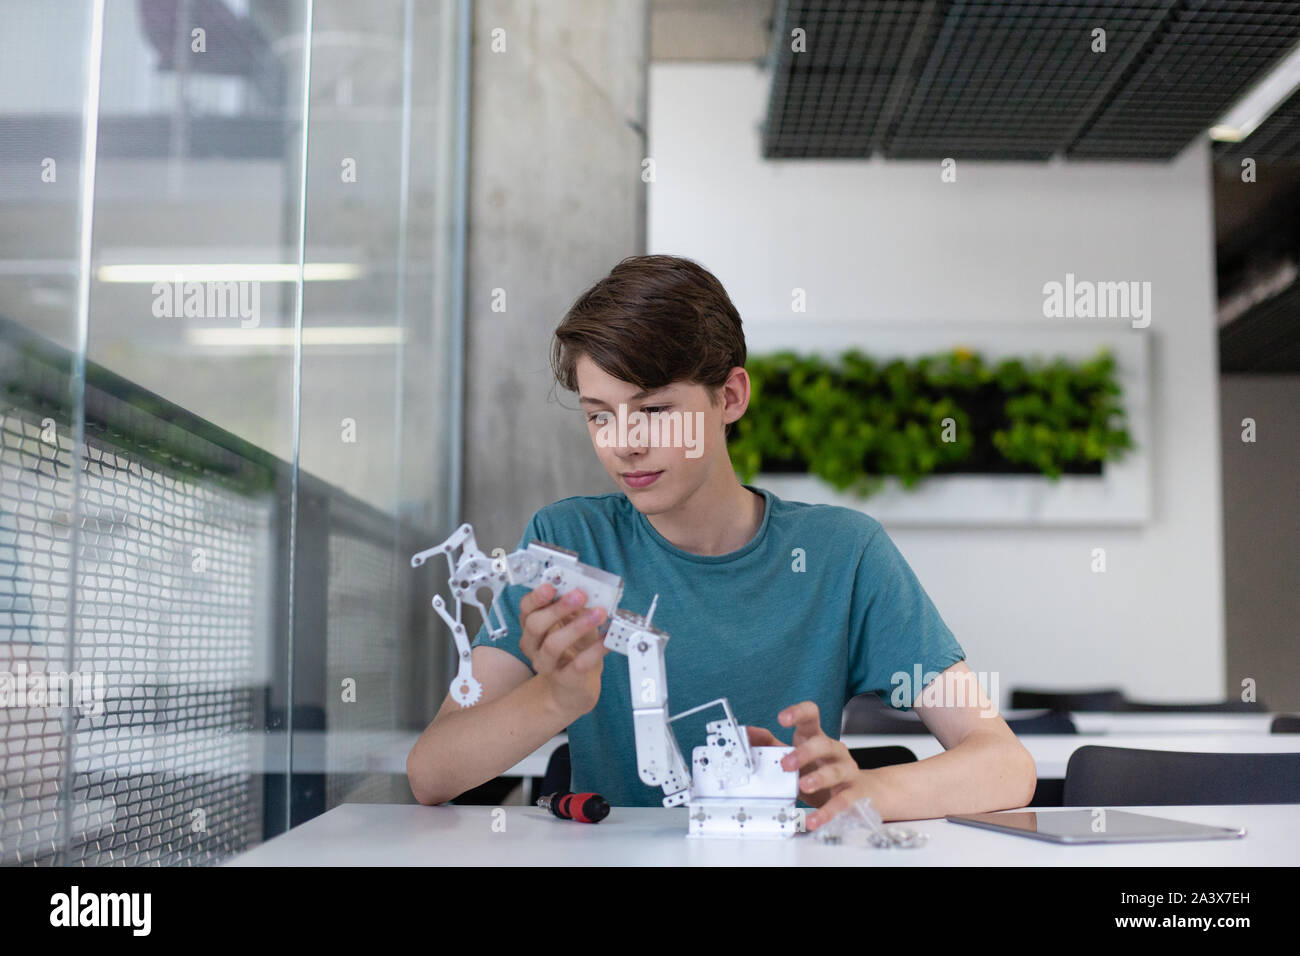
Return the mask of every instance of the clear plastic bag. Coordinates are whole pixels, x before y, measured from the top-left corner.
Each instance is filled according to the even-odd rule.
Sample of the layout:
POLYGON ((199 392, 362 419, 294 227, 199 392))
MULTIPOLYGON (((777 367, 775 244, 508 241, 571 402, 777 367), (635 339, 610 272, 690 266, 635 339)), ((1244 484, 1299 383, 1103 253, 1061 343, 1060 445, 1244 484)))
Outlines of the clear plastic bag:
POLYGON ((878 813, 870 804, 869 797, 863 797, 848 809, 814 831, 815 838, 821 843, 828 845, 843 845, 866 846, 878 848, 916 848, 924 845, 929 839, 928 834, 897 826, 886 826, 878 813))

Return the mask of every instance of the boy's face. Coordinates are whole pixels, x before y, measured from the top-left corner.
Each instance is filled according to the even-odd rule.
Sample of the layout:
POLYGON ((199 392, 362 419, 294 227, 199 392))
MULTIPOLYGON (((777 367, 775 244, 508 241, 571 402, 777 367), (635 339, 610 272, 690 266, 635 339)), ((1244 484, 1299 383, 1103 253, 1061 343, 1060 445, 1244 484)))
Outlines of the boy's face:
POLYGON ((598 458, 617 485, 643 514, 656 514, 674 509, 714 477, 718 468, 732 469, 724 438, 725 425, 742 416, 749 399, 749 379, 743 368, 735 368, 722 390, 719 404, 711 404, 707 387, 679 381, 644 394, 637 385, 612 377, 583 354, 575 363, 579 399, 598 458))

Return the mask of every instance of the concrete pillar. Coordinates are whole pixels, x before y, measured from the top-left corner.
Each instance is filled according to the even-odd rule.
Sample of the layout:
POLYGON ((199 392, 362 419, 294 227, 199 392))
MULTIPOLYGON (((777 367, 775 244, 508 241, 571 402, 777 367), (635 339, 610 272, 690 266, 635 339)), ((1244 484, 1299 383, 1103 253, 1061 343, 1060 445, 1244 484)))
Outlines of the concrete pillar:
POLYGON ((623 257, 644 252, 645 185, 640 178, 645 145, 649 13, 646 0, 485 0, 474 4, 471 77, 462 514, 451 519, 473 522, 480 547, 513 549, 533 511, 562 497, 616 490, 596 458, 574 396, 554 385, 549 363, 550 336, 572 301, 623 257))

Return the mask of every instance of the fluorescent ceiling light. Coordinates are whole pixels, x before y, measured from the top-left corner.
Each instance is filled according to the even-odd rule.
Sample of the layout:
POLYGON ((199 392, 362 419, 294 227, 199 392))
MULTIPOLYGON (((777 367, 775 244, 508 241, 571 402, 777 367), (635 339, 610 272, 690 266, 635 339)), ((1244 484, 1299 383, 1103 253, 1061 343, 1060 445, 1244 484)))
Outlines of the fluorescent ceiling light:
POLYGON ((1210 138, 1216 141, 1236 143, 1242 141, 1247 134, 1237 127, 1228 125, 1217 125, 1210 128, 1209 133, 1210 138))
MULTIPOLYGON (((294 329, 281 327, 261 328, 215 327, 186 330, 186 341, 199 346, 248 347, 292 347, 294 343, 294 329)), ((303 346, 336 345, 395 345, 404 341, 404 328, 397 326, 333 326, 315 327, 305 326, 302 331, 303 346)))
POLYGON ((1300 85, 1300 45, 1285 57, 1257 84, 1246 94, 1210 129, 1209 134, 1212 139, 1225 142, 1240 142, 1256 130, 1278 106, 1282 104, 1300 85))
MULTIPOLYGON (((100 282, 129 283, 237 281, 297 282, 299 267, 293 263, 193 263, 165 264, 121 264, 100 266, 96 271, 96 276, 100 282)), ((361 274, 361 267, 355 263, 339 262, 310 262, 303 265, 303 277, 305 281, 335 281, 357 279, 361 274)))

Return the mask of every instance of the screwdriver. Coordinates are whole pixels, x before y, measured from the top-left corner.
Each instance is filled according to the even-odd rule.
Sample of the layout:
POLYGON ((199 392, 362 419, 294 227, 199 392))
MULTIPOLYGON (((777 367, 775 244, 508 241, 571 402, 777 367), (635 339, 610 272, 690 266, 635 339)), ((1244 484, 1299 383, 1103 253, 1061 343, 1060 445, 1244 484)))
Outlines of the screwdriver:
POLYGON ((597 823, 609 814, 610 808, 607 802, 601 795, 594 793, 573 793, 566 791, 561 791, 540 797, 537 802, 537 806, 550 812, 558 818, 574 820, 586 823, 597 823))

